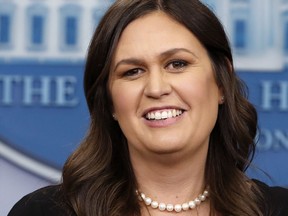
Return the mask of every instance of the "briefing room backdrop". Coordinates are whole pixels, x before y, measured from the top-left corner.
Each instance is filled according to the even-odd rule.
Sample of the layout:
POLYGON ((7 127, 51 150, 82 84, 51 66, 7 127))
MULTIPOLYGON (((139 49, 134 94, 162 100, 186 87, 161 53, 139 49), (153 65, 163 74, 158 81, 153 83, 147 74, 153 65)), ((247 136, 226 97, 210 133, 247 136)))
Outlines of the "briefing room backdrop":
MULTIPOLYGON (((113 1, 101 0, 0 0, 0 215, 5 215, 14 203, 25 194, 45 185, 59 182, 61 178, 61 168, 66 158, 76 147, 84 135, 89 123, 89 118, 82 89, 82 78, 86 52, 90 38, 101 17, 107 8, 113 1)), ((247 171, 249 175, 260 179, 271 185, 276 185, 288 186, 288 113, 288 1, 284 0, 201 0, 206 4, 216 13, 221 20, 229 36, 235 60, 236 69, 240 76, 248 84, 250 101, 257 107, 259 115, 258 145, 253 167, 247 171)))

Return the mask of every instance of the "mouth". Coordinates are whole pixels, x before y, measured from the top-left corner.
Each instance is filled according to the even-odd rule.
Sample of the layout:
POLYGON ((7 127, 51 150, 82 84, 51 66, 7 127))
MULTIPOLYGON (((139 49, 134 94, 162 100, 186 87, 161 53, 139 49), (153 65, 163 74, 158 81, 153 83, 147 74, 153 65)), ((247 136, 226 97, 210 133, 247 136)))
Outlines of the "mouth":
POLYGON ((184 110, 180 109, 164 109, 166 110, 156 111, 151 111, 145 114, 144 116, 146 120, 152 121, 156 121, 170 119, 175 118, 182 115, 184 112, 184 110))

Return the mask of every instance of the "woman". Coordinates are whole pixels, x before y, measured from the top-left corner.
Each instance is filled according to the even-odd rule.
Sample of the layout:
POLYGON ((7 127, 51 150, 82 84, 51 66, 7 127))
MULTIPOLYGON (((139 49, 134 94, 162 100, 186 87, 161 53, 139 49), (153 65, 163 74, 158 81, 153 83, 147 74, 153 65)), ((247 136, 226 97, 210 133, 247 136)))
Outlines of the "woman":
POLYGON ((257 115, 255 109, 246 99, 245 88, 234 72, 232 55, 227 38, 219 21, 211 11, 197 0, 118 0, 110 8, 100 23, 92 39, 87 60, 84 80, 86 97, 91 116, 91 124, 87 137, 67 161, 64 167, 62 184, 41 189, 25 197, 13 207, 9 215, 87 215, 94 216, 139 215, 143 216, 186 215, 212 216, 233 215, 237 216, 288 215, 288 190, 281 188, 270 188, 261 182, 249 179, 244 172, 250 164, 255 150, 254 140, 257 126, 257 115))

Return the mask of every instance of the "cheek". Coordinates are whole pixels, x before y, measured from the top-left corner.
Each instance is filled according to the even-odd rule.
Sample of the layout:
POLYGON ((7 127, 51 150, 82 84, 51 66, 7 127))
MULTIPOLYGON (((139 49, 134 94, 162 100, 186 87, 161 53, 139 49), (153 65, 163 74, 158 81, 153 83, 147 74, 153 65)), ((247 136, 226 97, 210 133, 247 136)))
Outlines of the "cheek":
POLYGON ((181 95, 185 95, 184 99, 188 103, 194 106, 202 105, 206 105, 208 109, 209 107, 207 106, 211 106, 210 108, 217 106, 218 106, 218 104, 219 90, 213 77, 207 76, 201 76, 197 77, 187 77, 180 82, 178 83, 177 87, 178 91, 181 95))
POLYGON ((120 88, 119 91, 117 87, 112 87, 112 92, 111 90, 112 97, 112 101, 114 109, 115 112, 118 113, 122 113, 119 111, 125 110, 125 104, 128 102, 124 102, 130 97, 126 97, 126 95, 122 93, 123 89, 120 88))
POLYGON ((128 104, 124 102, 127 101, 125 98, 123 98, 115 96, 113 99, 114 110, 118 117, 121 113, 125 112, 125 110, 127 110, 126 104, 128 104))
POLYGON ((186 97, 186 98, 190 98, 191 100, 196 99, 194 100, 199 99, 207 97, 207 94, 209 90, 209 82, 208 80, 201 77, 187 77, 183 79, 182 78, 182 82, 178 82, 177 87, 177 89, 187 96, 186 97))
POLYGON ((112 85, 111 90, 112 99, 114 110, 118 116, 126 113, 133 109, 136 101, 137 101, 137 91, 134 90, 136 89, 129 85, 124 85, 115 83, 115 84, 112 85))

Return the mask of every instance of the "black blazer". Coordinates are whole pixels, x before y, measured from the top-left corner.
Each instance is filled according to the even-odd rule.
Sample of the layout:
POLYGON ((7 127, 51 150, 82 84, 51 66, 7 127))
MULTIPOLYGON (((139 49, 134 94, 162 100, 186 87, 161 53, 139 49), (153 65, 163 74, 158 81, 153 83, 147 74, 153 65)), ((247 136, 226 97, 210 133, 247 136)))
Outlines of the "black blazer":
MULTIPOLYGON (((20 201, 18 201, 8 214, 8 216, 76 216, 76 214, 71 211, 68 205, 66 205, 61 193, 60 186, 49 186, 44 188, 43 188, 36 191, 23 197, 20 201)), ((271 187, 259 181, 255 180, 253 181, 258 185, 260 189, 264 194, 266 201, 263 205, 264 208, 268 208, 272 216, 288 216, 288 189, 280 187, 271 187)))
POLYGON ((58 184, 53 186, 48 186, 37 190, 25 196, 19 201, 13 207, 8 214, 8 216, 75 216, 77 215, 69 211, 70 207, 64 203, 66 203, 61 192, 61 188, 58 184))

